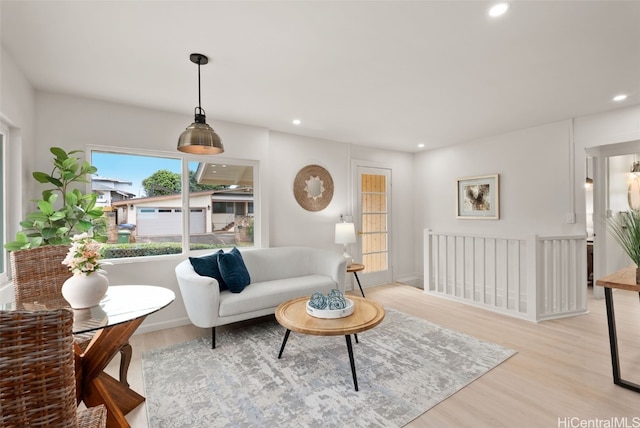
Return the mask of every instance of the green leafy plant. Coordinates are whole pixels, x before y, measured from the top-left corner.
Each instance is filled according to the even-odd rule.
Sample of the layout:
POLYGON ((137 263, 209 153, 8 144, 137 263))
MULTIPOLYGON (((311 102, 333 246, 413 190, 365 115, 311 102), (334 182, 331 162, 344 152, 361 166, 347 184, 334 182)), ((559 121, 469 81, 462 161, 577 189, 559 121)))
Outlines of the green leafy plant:
POLYGON ((606 227, 608 231, 612 236, 621 246, 637 267, 640 267, 640 210, 631 210, 626 212, 620 212, 606 222, 606 227))
POLYGON ((30 212, 20 224, 23 230, 16 233, 16 240, 5 244, 5 248, 10 251, 33 248, 48 245, 67 245, 71 243, 71 237, 76 234, 87 232, 91 233, 96 241, 106 242, 106 221, 104 220, 102 207, 96 206, 97 194, 93 193, 85 194, 73 186, 79 183, 88 183, 87 175, 93 174, 97 171, 95 167, 73 155, 83 151, 77 150, 67 152, 59 147, 51 147, 50 152, 54 155, 52 172, 48 174, 44 172, 36 172, 32 174, 35 180, 44 184, 50 184, 55 187, 47 189, 42 192, 42 199, 33 201, 38 205, 38 211, 30 212))

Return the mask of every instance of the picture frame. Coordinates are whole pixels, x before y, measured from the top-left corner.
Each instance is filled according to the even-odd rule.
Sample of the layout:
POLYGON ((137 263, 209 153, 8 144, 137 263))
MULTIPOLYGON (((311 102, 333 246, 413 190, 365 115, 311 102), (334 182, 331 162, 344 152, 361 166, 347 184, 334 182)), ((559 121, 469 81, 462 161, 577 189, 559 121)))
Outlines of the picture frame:
POLYGON ((465 177, 456 179, 457 187, 456 210, 456 218, 461 219, 499 219, 499 174, 486 175, 471 177, 465 177))

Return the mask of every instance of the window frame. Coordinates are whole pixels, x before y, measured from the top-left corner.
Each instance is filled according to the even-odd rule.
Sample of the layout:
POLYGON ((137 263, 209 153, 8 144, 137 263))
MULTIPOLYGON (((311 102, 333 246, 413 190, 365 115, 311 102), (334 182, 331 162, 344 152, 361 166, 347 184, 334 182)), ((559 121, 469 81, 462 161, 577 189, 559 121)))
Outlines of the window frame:
POLYGON ((4 243, 7 242, 8 230, 8 218, 9 214, 8 207, 7 185, 8 179, 7 159, 8 153, 8 142, 10 138, 9 132, 9 128, 5 122, 0 120, 0 172, 0 203, 2 211, 0 214, 0 238, 2 245, 0 248, 0 256, 2 259, 2 270, 0 270, 0 285, 9 282, 9 270, 10 270, 8 253, 4 247, 4 243))
MULTIPOLYGON (((260 206, 259 161, 248 159, 231 158, 219 156, 203 159, 202 155, 194 155, 181 152, 170 152, 157 150, 126 148, 114 146, 94 145, 86 145, 85 157, 88 162, 92 164, 93 151, 107 153, 176 159, 180 161, 182 170, 181 183, 183 189, 189 189, 189 162, 215 162, 215 158, 229 165, 238 165, 251 166, 253 170, 253 206, 260 206)), ((181 192, 181 203, 179 208, 182 212, 182 252, 168 255, 138 256, 133 257, 109 259, 111 263, 117 264, 151 260, 159 258, 182 258, 186 255, 194 256, 208 253, 212 250, 191 250, 189 238, 190 222, 189 215, 183 215, 190 212, 189 201, 189 192, 181 192)), ((257 248, 261 247, 261 216, 259 211, 258 214, 254 213, 254 234, 253 247, 257 248)), ((90 181, 87 185, 87 191, 91 191, 90 181)))

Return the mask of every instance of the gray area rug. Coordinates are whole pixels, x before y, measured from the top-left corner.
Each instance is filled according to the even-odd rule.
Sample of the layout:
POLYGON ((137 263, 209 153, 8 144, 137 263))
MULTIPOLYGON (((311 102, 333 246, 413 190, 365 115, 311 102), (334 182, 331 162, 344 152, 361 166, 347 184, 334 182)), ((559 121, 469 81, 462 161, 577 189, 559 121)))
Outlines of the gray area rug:
POLYGON ((142 360, 149 427, 401 427, 512 356, 514 351, 436 325, 391 309, 386 309, 386 318, 377 328, 358 334, 359 342, 353 344, 359 391, 354 390, 346 345, 344 336, 330 337, 302 335, 292 331, 282 358, 278 361, 277 356, 285 331, 273 318, 260 323, 217 333, 217 349, 211 349, 210 339, 204 338, 165 348, 144 352, 142 360))

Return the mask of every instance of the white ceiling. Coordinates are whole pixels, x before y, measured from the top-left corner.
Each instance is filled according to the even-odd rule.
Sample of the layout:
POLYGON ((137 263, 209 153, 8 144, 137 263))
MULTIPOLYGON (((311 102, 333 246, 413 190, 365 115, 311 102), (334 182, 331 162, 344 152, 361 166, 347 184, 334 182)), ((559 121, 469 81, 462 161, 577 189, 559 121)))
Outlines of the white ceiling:
POLYGON ((2 45, 37 89, 83 96, 192 115, 197 102, 197 66, 189 61, 190 52, 207 54, 211 62, 202 68, 202 104, 210 125, 223 120, 327 139, 412 152, 420 141, 430 148, 640 103, 640 1, 514 1, 507 15, 491 20, 486 13, 491 2, 473 1, 61 1, 0 0, 2 45), (611 98, 620 92, 631 95, 624 103, 614 103, 611 98), (294 127, 292 118, 301 118, 302 124, 294 127))

